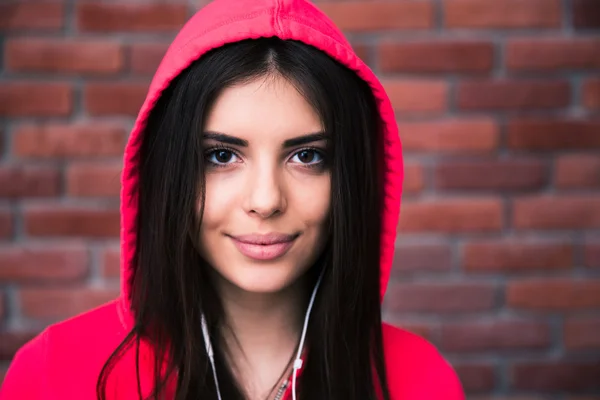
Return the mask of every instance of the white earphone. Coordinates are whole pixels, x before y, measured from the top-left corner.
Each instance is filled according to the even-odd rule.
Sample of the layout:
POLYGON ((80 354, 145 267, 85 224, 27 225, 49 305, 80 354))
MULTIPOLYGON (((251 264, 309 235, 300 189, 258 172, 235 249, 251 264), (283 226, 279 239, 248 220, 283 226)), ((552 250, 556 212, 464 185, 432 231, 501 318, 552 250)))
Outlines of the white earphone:
POLYGON ((292 383, 292 399, 296 400, 296 386, 297 372, 301 367, 302 369, 303 361, 301 358, 303 348, 308 326, 310 316, 317 292, 322 280, 324 273, 324 267, 321 272, 313 290, 305 316, 302 332, 297 354, 293 364, 292 383))
POLYGON ((214 359, 214 354, 211 342, 205 317, 206 316, 202 315, 201 320, 202 332, 204 341, 207 351, 213 374, 213 377, 215 384, 217 392, 218 400, 222 400, 220 391, 219 386, 214 359))

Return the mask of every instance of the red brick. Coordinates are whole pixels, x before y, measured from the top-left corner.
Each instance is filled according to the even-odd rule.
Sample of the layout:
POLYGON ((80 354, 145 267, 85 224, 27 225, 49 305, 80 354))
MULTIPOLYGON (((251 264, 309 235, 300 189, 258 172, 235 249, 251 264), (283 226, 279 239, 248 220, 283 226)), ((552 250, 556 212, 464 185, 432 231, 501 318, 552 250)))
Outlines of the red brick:
POLYGON ((391 312, 440 313, 453 313, 483 311, 489 311, 494 307, 496 294, 494 286, 487 284, 461 283, 432 284, 426 283, 409 283, 405 284, 391 283, 386 296, 385 309, 391 312))
POLYGON ((71 85, 66 83, 21 82, 13 81, 8 83, 5 82, 0 85, 0 116, 14 117, 35 116, 67 116, 71 113, 73 106, 73 91, 71 85))
POLYGON ((600 196, 588 195, 570 195, 561 197, 541 196, 531 197, 515 199, 513 205, 513 226, 518 229, 588 229, 600 227, 600 196))
POLYGON ((600 280, 596 279, 577 280, 573 280, 558 278, 552 279, 535 279, 515 281, 508 283, 506 296, 508 305, 514 308, 550 311, 564 311, 582 309, 600 308, 600 280))
POLYGON ((0 208, 0 240, 9 238, 12 234, 13 230, 13 226, 12 217, 9 210, 0 208))
POLYGON ((116 208, 107 210, 78 207, 68 207, 49 204, 45 206, 31 206, 25 210, 24 215, 25 230, 28 235, 45 237, 60 236, 89 237, 96 237, 100 238, 109 237, 118 237, 119 233, 119 212, 116 208))
POLYGON ((32 158, 56 158, 73 157, 94 158, 116 156, 122 155, 127 137, 126 130, 119 126, 99 123, 81 124, 68 125, 62 124, 28 125, 22 126, 15 131, 13 152, 18 156, 32 158))
POLYGON ((527 117, 529 118, 516 118, 509 121, 507 125, 507 138, 508 146, 513 149, 528 150, 557 150, 580 149, 600 148, 600 135, 596 134, 600 131, 600 120, 579 120, 575 119, 541 118, 527 117))
POLYGON ((556 39, 515 39, 508 42, 506 46, 506 61, 508 69, 517 70, 549 70, 572 69, 591 69, 600 68, 600 40, 593 38, 578 38, 572 39, 560 38, 556 39))
POLYGON ((422 191, 424 187, 424 169, 422 165, 413 163, 406 163, 405 166, 405 178, 403 184, 403 194, 411 194, 418 193, 422 191))
POLYGON ((76 6, 77 29, 82 32, 138 32, 147 31, 170 32, 177 31, 185 24, 187 17, 187 6, 183 4, 168 4, 164 3, 146 4, 141 3, 133 4, 120 4, 114 3, 110 4, 98 2, 80 2, 76 6))
POLYGON ((86 110, 93 115, 108 115, 113 114, 122 115, 137 116, 138 113, 145 99, 148 89, 148 84, 144 83, 91 83, 86 85, 84 92, 84 102, 86 110))
POLYGON ((564 331, 563 335, 566 349, 596 349, 600 348, 600 321, 600 317, 596 316, 597 317, 572 317, 566 320, 564 324, 564 331))
POLYGON ((19 299, 23 314, 28 317, 55 320, 67 318, 84 312, 115 299, 119 293, 118 289, 112 289, 85 287, 67 288, 64 287, 60 288, 20 288, 19 299))
POLYGON ((582 88, 582 104, 586 107, 590 109, 600 110, 600 78, 596 79, 588 79, 584 81, 582 88))
POLYGON ((443 0, 443 11, 445 18, 445 26, 452 28, 476 28, 499 29, 524 28, 555 28, 561 26, 561 5, 559 0, 498 0, 494 1, 480 0, 443 0))
POLYGON ((168 48, 168 44, 144 43, 138 43, 130 46, 130 67, 132 72, 137 75, 154 75, 160 63, 168 48))
POLYGON ((96 163, 82 162, 73 164, 68 167, 66 176, 67 192, 69 195, 86 197, 91 196, 114 197, 118 197, 120 192, 120 187, 121 163, 96 163))
POLYGON ((27 331, 4 331, 0 333, 0 360, 12 360, 17 350, 21 348, 24 344, 32 339, 36 336, 37 332, 27 331))
POLYGON ((396 246, 393 264, 393 272, 400 272, 443 271, 451 270, 452 265, 452 255, 450 247, 444 244, 405 244, 396 246))
POLYGON ((380 45, 378 51, 380 69, 384 72, 415 72, 419 73, 428 72, 488 72, 493 68, 494 52, 493 43, 487 42, 437 40, 439 41, 421 41, 394 43, 389 42, 380 45))
POLYGON ((448 107, 448 98, 449 88, 446 82, 439 80, 388 80, 383 82, 385 88, 394 108, 402 115, 433 115, 440 114, 446 111, 448 107))
POLYGON ((585 242, 584 255, 584 264, 589 267, 600 267, 600 240, 596 241, 590 241, 585 242))
POLYGON ((502 228, 503 210, 502 201, 492 198, 482 198, 478 199, 454 199, 420 202, 407 202, 403 204, 403 210, 400 217, 399 230, 403 232, 433 232, 456 233, 497 231, 502 228))
POLYGON ((552 80, 523 80, 470 80, 459 83, 457 89, 457 103, 459 108, 465 110, 514 110, 559 108, 567 106, 570 100, 570 87, 566 81, 552 80))
POLYGON ((597 379, 600 374, 600 364, 596 361, 587 362, 583 361, 579 362, 559 361, 546 361, 544 362, 524 362, 513 365, 510 372, 511 374, 512 388, 519 390, 526 390, 542 392, 579 391, 596 389, 600 388, 600 380, 597 379))
POLYGON ((60 3, 38 2, 33 3, 23 2, 16 2, 12 4, 4 4, 0 5, 0 30, 15 30, 30 31, 34 30, 53 31, 59 31, 64 25, 64 4, 60 3))
POLYGON ((104 251, 102 259, 102 275, 107 278, 119 278, 120 274, 120 250, 117 248, 109 248, 104 251))
POLYGON ((489 153, 498 149, 499 139, 499 130, 497 125, 491 118, 481 118, 461 119, 421 122, 402 122, 398 124, 404 150, 411 152, 469 153, 489 153))
POLYGON ((7 70, 18 72, 33 72, 109 74, 119 72, 123 67, 124 59, 122 49, 119 43, 105 40, 63 39, 17 38, 8 40, 5 45, 5 63, 7 70))
POLYGON ((360 1, 326 2, 319 3, 319 8, 329 16, 339 28, 345 31, 361 31, 409 29, 423 29, 432 28, 434 21, 434 13, 433 4, 429 1, 400 2, 379 1, 375 0, 367 2, 360 1))
POLYGON ((0 197, 8 197, 12 198, 21 197, 32 197, 57 196, 60 191, 60 174, 58 169, 49 167, 23 166, 10 166, 0 167, 0 197))
POLYGON ((545 323, 515 319, 511 320, 496 320, 488 322, 464 322, 442 325, 441 336, 441 346, 445 351, 460 352, 475 352, 491 350, 547 348, 551 342, 549 326, 545 323))
POLYGON ((546 167, 541 161, 533 160, 490 160, 468 161, 442 161, 437 162, 435 169, 435 187, 439 189, 495 190, 516 190, 539 189, 546 183, 546 167))
POLYGON ((453 366, 465 391, 468 393, 489 391, 494 388, 495 382, 494 369, 492 365, 486 364, 475 364, 472 363, 468 364, 459 364, 453 366))
POLYGON ((600 188, 600 156, 579 154, 581 155, 572 154, 562 156, 557 159, 555 170, 556 175, 555 180, 555 186, 559 188, 569 189, 570 188, 600 188))
POLYGON ((577 29, 600 28, 600 5, 597 0, 572 0, 572 4, 573 26, 577 29))
POLYGON ((481 272, 496 271, 513 272, 536 270, 551 270, 572 268, 574 264, 574 248, 569 242, 513 239, 514 240, 478 240, 467 243, 463 248, 463 265, 466 271, 481 272))
POLYGON ((38 281, 42 282, 61 281, 74 281, 81 280, 86 277, 88 270, 88 258, 86 249, 81 246, 72 245, 68 246, 30 246, 6 247, 0 248, 0 281, 11 282, 27 282, 38 281))

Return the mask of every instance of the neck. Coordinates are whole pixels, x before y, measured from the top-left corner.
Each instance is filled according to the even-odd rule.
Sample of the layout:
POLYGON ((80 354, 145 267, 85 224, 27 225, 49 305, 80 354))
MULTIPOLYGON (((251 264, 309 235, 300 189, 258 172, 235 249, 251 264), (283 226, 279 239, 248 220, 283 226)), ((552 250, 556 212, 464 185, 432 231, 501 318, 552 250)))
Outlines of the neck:
POLYGON ((300 279, 288 288, 274 293, 252 293, 244 291, 219 277, 218 286, 225 313, 226 323, 222 331, 226 353, 233 371, 239 381, 248 392, 250 398, 264 398, 264 393, 270 391, 271 387, 279 384, 278 379, 285 371, 296 352, 302 328, 308 298, 305 279, 300 279))
MULTIPOLYGON (((227 287, 221 289, 221 296, 226 316, 227 327, 223 333, 225 337, 234 335, 245 351, 256 349, 267 352, 283 340, 296 339, 299 335, 302 327, 306 297, 304 282, 299 282, 277 293, 251 293, 243 291, 238 288, 227 287)), ((223 285, 232 286, 226 283, 223 285)))

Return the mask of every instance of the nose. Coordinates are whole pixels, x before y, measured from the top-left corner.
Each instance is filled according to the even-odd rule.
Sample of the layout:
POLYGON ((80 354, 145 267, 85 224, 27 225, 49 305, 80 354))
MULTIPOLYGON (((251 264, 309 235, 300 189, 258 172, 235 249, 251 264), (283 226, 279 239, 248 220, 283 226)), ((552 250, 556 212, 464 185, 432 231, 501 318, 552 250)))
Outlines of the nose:
POLYGON ((264 219, 283 213, 286 205, 281 175, 275 165, 264 165, 258 165, 249 172, 253 175, 247 180, 247 195, 244 204, 245 211, 250 214, 256 215, 264 219))

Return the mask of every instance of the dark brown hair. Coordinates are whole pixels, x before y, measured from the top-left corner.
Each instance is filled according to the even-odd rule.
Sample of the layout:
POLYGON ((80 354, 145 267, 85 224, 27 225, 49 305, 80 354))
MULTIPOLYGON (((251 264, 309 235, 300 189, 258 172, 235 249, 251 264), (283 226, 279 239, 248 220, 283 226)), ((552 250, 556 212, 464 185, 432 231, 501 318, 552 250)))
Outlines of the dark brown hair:
MULTIPOLYGON (((196 244, 200 223, 195 207, 204 200, 204 158, 201 133, 207 112, 223 88, 269 74, 279 74, 291 82, 319 114, 332 145, 327 155, 331 171, 331 236, 319 261, 307 272, 312 277, 324 268, 323 282, 315 302, 307 337, 308 355, 297 391, 300 399, 377 400, 379 392, 389 399, 382 345, 379 263, 382 204, 383 143, 380 118, 372 91, 356 74, 319 50, 300 42, 275 38, 263 38, 229 44, 210 51, 181 73, 162 94, 148 119, 139 156, 137 243, 133 268, 131 303, 136 322, 131 332, 107 361, 98 380, 97 392, 100 399, 105 399, 108 376, 125 352, 133 346, 139 354, 140 340, 149 340, 154 350, 154 370, 165 373, 155 373, 152 399, 162 398, 166 381, 177 378, 176 400, 218 399, 200 329, 200 316, 205 314, 212 337, 219 338, 219 327, 223 320, 223 306, 211 283, 210 266, 201 257, 196 244)), ((213 343, 221 390, 224 400, 242 399, 243 395, 226 362, 221 341, 213 343)), ((139 387, 139 359, 136 373, 139 387)))

